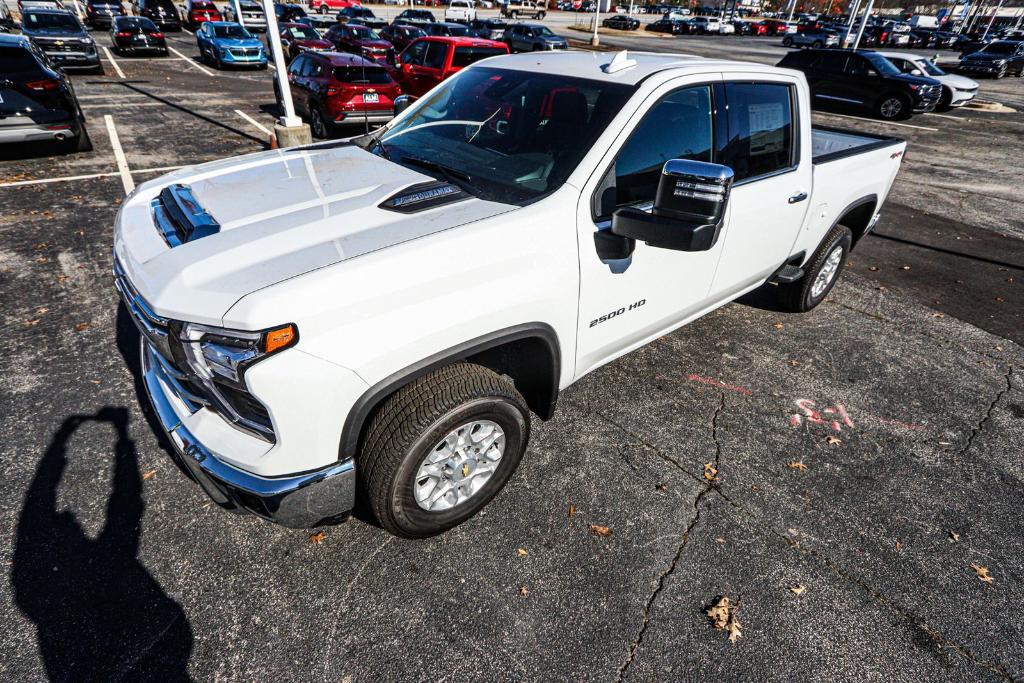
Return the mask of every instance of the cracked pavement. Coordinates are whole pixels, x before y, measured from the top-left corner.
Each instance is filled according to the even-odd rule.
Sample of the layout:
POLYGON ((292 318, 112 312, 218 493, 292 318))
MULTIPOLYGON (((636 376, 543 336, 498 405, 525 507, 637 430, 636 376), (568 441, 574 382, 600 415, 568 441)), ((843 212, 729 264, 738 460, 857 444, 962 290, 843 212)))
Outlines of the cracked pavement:
MULTIPOLYGON (((931 165, 923 147, 942 150, 945 173, 968 138, 972 159, 1020 132, 1024 117, 972 113, 949 132, 911 131, 911 157, 875 235, 864 239, 829 301, 805 316, 777 313, 757 292, 600 369, 562 393, 554 420, 534 423, 534 440, 510 485, 477 518, 441 537, 416 542, 394 539, 361 517, 323 529, 324 539, 222 512, 173 466, 155 434, 129 367, 138 362, 136 333, 119 311, 109 274, 110 226, 124 190, 113 173, 64 184, 0 186, 0 307, 6 344, 0 359, 0 555, 6 571, 0 598, 0 680, 112 679, 345 681, 590 680, 1024 680, 1024 544, 1020 512, 1024 507, 1024 350, 1021 346, 1021 215, 1001 216, 1005 206, 935 193, 913 195, 931 165), (710 626, 704 610, 723 594, 737 604, 743 635, 734 645, 710 626), (987 567, 994 583, 981 582, 972 565, 987 567), (606 538, 587 532, 591 523, 612 529, 606 538), (1002 221, 1010 236, 986 230, 1002 221)), ((237 108, 268 124, 269 88, 257 73, 205 76, 178 61, 122 60, 128 78, 150 82, 128 94, 108 77, 75 77, 90 117, 112 113, 136 182, 155 176, 153 169, 258 150, 260 136, 234 112, 237 108)), ((93 125, 94 154, 19 160, 4 167, 7 180, 107 173, 114 167, 103 125, 93 125)), ((988 87, 1020 90, 1021 82, 1000 81, 988 87)), ((957 171, 982 177, 988 169, 971 167, 957 171)))

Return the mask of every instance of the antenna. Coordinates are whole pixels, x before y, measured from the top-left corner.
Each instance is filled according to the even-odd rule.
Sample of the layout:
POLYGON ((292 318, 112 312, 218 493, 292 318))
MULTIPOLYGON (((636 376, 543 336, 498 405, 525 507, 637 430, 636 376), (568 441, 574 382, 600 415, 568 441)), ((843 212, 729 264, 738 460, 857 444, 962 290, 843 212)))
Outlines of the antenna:
POLYGON ((611 61, 601 67, 603 72, 611 74, 637 66, 637 62, 629 57, 626 50, 622 50, 614 55, 611 61))

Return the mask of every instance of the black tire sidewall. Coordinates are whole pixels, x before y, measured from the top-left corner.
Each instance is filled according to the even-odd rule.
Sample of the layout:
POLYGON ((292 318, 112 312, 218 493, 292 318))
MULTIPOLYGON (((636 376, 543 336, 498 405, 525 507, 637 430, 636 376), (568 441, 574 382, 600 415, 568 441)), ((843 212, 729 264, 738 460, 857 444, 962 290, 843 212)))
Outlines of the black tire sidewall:
POLYGON ((395 525, 408 535, 414 537, 423 537, 437 534, 459 525, 476 514, 502 489, 519 465, 529 440, 530 425, 529 418, 516 404, 502 397, 476 398, 450 410, 432 423, 408 448, 389 488, 389 513, 395 525), (505 433, 506 445, 499 467, 480 491, 463 504, 442 512, 430 512, 420 507, 414 497, 415 475, 421 463, 443 438, 459 426, 475 420, 490 420, 498 424, 505 433))

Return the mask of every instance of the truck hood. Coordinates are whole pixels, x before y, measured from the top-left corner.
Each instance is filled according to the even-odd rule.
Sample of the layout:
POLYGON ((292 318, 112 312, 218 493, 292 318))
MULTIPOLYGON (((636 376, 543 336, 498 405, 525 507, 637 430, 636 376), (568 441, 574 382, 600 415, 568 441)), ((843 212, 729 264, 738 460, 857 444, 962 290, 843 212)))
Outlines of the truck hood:
POLYGON ((245 295, 290 278, 372 252, 512 210, 518 207, 460 195, 448 201, 419 201, 402 207, 402 212, 379 206, 397 195, 408 199, 423 183, 449 187, 430 176, 383 159, 349 143, 330 143, 318 146, 272 151, 185 168, 140 186, 120 211, 115 228, 115 255, 134 287, 158 314, 174 319, 218 325, 229 308, 245 295), (219 231, 170 247, 154 223, 153 205, 160 202, 160 191, 172 185, 188 187, 195 202, 219 224, 219 231))

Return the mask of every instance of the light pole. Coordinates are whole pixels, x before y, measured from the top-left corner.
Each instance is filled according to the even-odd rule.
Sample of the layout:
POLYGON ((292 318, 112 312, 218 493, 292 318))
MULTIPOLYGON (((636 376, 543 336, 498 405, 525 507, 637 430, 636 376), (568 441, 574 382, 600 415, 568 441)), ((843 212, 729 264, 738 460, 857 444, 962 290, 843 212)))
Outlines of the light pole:
POLYGON ((865 9, 864 15, 858 30, 855 42, 853 46, 854 52, 858 49, 868 18, 869 17, 874 4, 874 0, 868 0, 868 3, 865 9))
POLYGON ((1003 0, 999 0, 997 5, 991 16, 985 31, 986 36, 991 29, 997 14, 1001 8, 1003 4, 1003 0))
MULTIPOLYGON (((309 129, 295 113, 283 53, 273 0, 263 0, 263 8, 266 15, 267 29, 267 42, 272 54, 275 68, 275 77, 281 97, 284 115, 275 127, 275 134, 281 146, 290 146, 307 143, 311 141, 309 129)), ((236 6, 239 0, 235 0, 236 6)))
POLYGON ((232 0, 234 10, 235 14, 236 20, 244 29, 245 25, 240 6, 240 0, 232 0))
POLYGON ((850 38, 855 20, 857 11, 859 10, 860 0, 851 0, 849 7, 849 11, 850 15, 846 32, 843 38, 843 47, 848 47, 850 42, 850 38))
POLYGON ((595 0, 594 28, 591 43, 592 46, 598 46, 599 44, 598 27, 601 8, 600 4, 602 0, 595 0))

